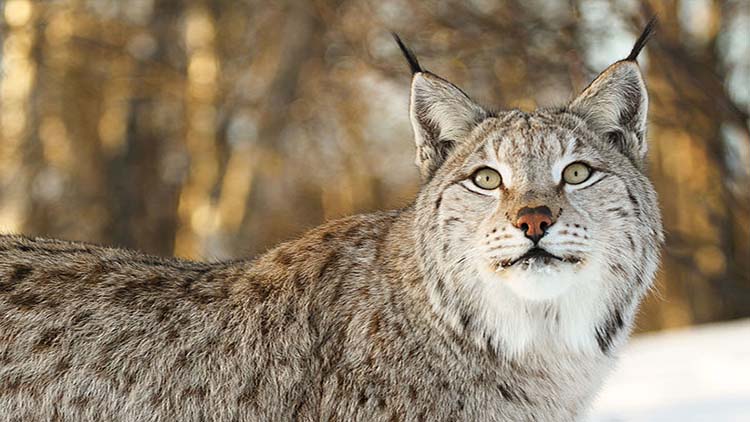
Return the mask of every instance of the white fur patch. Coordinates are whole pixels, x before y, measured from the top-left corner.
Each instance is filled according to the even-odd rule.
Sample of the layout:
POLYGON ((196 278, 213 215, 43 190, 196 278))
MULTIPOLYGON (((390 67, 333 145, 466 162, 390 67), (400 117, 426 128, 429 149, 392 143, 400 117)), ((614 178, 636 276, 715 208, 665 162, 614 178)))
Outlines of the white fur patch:
POLYGON ((595 328, 607 311, 607 288, 603 285, 601 260, 593 259, 581 264, 560 263, 546 268, 523 269, 514 267, 496 272, 486 265, 479 267, 480 278, 477 298, 480 302, 480 319, 484 320, 486 333, 491 335, 496 344, 505 353, 519 358, 533 348, 539 348, 589 354, 598 353, 598 345, 595 335, 595 328))
POLYGON ((541 262, 541 258, 531 258, 527 264, 517 264, 506 269, 500 268, 495 272, 495 276, 521 298, 533 301, 541 301, 553 299, 567 290, 579 276, 573 264, 554 262, 547 264, 541 262))

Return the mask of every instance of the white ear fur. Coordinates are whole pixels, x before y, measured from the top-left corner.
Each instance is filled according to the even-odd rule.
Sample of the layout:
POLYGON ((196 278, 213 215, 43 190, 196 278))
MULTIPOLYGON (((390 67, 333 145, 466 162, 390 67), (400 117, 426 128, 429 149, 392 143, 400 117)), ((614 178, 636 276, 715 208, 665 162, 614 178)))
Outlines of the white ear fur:
POLYGON ((638 65, 635 61, 625 60, 613 64, 603 72, 570 104, 569 109, 584 118, 598 135, 609 138, 624 153, 637 163, 641 163, 645 157, 647 150, 647 143, 645 137, 647 122, 648 100, 648 93, 638 65))
POLYGON ((487 115, 486 111, 469 98, 466 94, 453 84, 431 73, 421 71, 413 74, 411 87, 410 114, 417 150, 416 162, 424 179, 429 178, 441 165, 456 142, 459 142, 468 135, 475 125, 482 121, 487 115))

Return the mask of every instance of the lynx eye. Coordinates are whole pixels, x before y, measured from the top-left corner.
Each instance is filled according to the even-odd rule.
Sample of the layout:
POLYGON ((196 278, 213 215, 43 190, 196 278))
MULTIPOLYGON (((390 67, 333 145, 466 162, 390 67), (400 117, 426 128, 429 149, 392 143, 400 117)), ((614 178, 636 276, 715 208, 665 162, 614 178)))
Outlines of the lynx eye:
POLYGON ((565 182, 571 185, 576 185, 582 183, 587 180, 590 176, 592 172, 591 168, 587 165, 583 163, 577 162, 569 165, 564 169, 563 174, 563 178, 565 182))
POLYGON ((489 190, 493 190, 499 187, 502 181, 501 175, 496 171, 490 168, 486 167, 480 169, 476 171, 472 177, 472 180, 475 185, 482 189, 489 190))

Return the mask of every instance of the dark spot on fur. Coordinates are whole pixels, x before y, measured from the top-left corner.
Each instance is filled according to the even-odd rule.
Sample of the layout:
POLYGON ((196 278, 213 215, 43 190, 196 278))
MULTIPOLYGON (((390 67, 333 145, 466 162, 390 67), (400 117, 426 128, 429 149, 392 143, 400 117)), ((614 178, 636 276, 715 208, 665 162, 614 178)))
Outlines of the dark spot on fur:
POLYGON ((0 393, 12 393, 17 391, 23 384, 22 378, 20 374, 10 374, 5 377, 2 384, 0 384, 0 393))
POLYGON ((259 386, 259 381, 257 377, 252 377, 247 381, 246 381, 242 390, 240 394, 237 399, 238 404, 250 403, 254 404, 256 401, 256 396, 257 390, 259 386))
POLYGON ((376 312, 372 316, 370 323, 369 330, 369 334, 371 337, 377 334, 380 328, 380 322, 381 318, 380 314, 376 312))
POLYGON ((331 267, 335 265, 339 258, 338 252, 331 252, 325 259, 318 272, 317 279, 323 279, 331 268, 331 267))
POLYGON ((55 372, 58 373, 64 373, 68 371, 71 367, 70 359, 66 356, 59 360, 55 366, 55 372))
POLYGON ((181 350, 177 355, 175 359, 175 366, 178 368, 184 368, 189 362, 189 356, 188 358, 189 351, 187 350, 181 350))
POLYGON ((183 397, 193 397, 199 399, 203 399, 206 395, 206 391, 205 387, 201 386, 192 386, 184 389, 182 392, 183 397))
POLYGON ((611 265, 610 266, 610 271, 613 275, 618 276, 622 276, 626 274, 625 268, 620 263, 616 263, 611 265))
POLYGON ((445 291, 445 283, 442 277, 438 277, 436 281, 436 289, 438 294, 442 297, 445 291))
POLYGON ((173 308, 171 304, 164 304, 159 306, 156 310, 156 319, 159 323, 163 322, 169 318, 169 317, 172 313, 172 308, 173 308))
POLYGON ((99 261, 88 271, 83 273, 81 277, 81 280, 94 284, 101 282, 111 271, 109 267, 105 262, 99 261))
POLYGON ((33 268, 23 265, 17 265, 14 269, 10 279, 13 282, 19 282, 24 280, 27 276, 31 274, 33 268))
POLYGON ((462 222, 462 220, 458 217, 450 217, 442 221, 445 225, 449 225, 455 223, 462 222))
POLYGON ((493 346, 492 336, 488 335, 486 339, 486 348, 493 360, 495 360, 499 357, 496 349, 494 345, 493 346))
POLYGON ((624 322, 620 311, 617 308, 597 330, 596 337, 600 350, 607 355, 611 347, 614 338, 624 326, 624 322))
POLYGON ((552 312, 551 308, 547 307, 544 311, 544 318, 546 319, 550 319, 551 313, 552 312))
POLYGON ((631 249, 631 250, 635 251, 636 250, 636 246, 633 238, 631 234, 630 233, 626 233, 626 236, 629 242, 631 249))
POLYGON ((43 330, 39 338, 33 348, 33 351, 38 352, 44 351, 56 345, 61 334, 63 333, 64 329, 59 327, 57 328, 50 328, 43 330))
POLYGON ((344 236, 348 238, 359 236, 362 230, 362 228, 358 225, 353 225, 347 229, 344 233, 344 236))
POLYGON ((13 271, 8 279, 8 281, 4 283, 0 283, 0 292, 9 292, 13 290, 16 286, 32 273, 32 268, 24 265, 19 265, 14 267, 13 271))
POLYGON ((287 253, 283 251, 279 251, 276 255, 275 260, 278 264, 284 267, 289 267, 292 263, 292 257, 287 253))
POLYGON ((168 329, 166 336, 167 341, 172 342, 173 342, 180 337, 180 333, 178 329, 173 327, 168 329))
POLYGON ((229 298, 229 286, 225 276, 208 273, 194 284, 192 289, 190 298, 194 301, 201 304, 209 304, 229 298))
POLYGON ((295 302, 291 302, 287 304, 287 305, 284 311, 283 321, 283 325, 287 326, 293 323, 297 318, 298 314, 297 310, 295 306, 295 302))
POLYGON ((518 403, 525 399, 525 401, 529 401, 526 394, 522 389, 515 390, 505 383, 497 383, 497 387, 502 397, 511 402, 518 403))
POLYGON ((441 194, 437 199, 435 202, 435 210, 439 209, 441 205, 442 201, 442 192, 441 194))
POLYGON ((363 406, 367 403, 368 399, 368 398, 364 390, 361 390, 358 397, 358 405, 363 406))
POLYGON ((640 207, 639 203, 632 192, 629 187, 627 189, 628 197, 633 207, 633 209, 634 213, 637 218, 640 216, 640 207))
POLYGON ((325 242, 329 242, 335 238, 335 234, 331 232, 324 232, 322 236, 322 241, 325 242))
POLYGON ((461 312, 460 317, 461 325, 464 330, 468 330, 472 319, 470 314, 466 312, 461 312))
POLYGON ((121 391, 126 392, 126 393, 131 391, 136 384, 137 382, 137 378, 135 373, 133 372, 129 372, 125 377, 125 378, 122 383, 121 390, 121 391))
POLYGON ((224 351, 226 354, 231 356, 236 355, 237 347, 237 342, 232 342, 228 343, 224 348, 224 351))
POLYGON ((10 303, 17 306, 23 310, 29 310, 34 306, 40 304, 42 300, 39 295, 29 292, 24 291, 19 293, 15 294, 8 299, 10 303))

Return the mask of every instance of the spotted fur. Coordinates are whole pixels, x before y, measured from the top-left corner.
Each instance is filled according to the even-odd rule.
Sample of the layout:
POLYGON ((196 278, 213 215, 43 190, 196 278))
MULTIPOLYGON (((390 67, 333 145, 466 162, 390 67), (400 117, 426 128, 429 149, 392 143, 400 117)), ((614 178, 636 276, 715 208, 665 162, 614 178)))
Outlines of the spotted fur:
POLYGON ((411 109, 423 186, 413 204, 405 209, 351 217, 328 223, 255 259, 212 264, 157 258, 134 252, 79 243, 11 236, 0 236, 0 419, 12 421, 159 421, 368 420, 572 421, 581 418, 631 330, 639 301, 652 284, 662 237, 656 194, 644 173, 647 94, 634 57, 611 66, 567 107, 532 112, 484 110, 453 84, 422 69, 412 54, 413 75, 411 109), (555 222, 538 244, 561 259, 555 262, 518 261, 533 245, 513 223, 520 207, 547 206, 555 222), (578 161, 587 163, 595 170, 590 180, 574 187, 560 180, 565 165, 578 161), (483 166, 500 172, 503 186, 485 192, 471 182, 472 173, 483 166))

